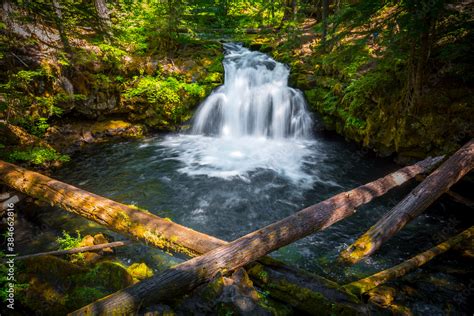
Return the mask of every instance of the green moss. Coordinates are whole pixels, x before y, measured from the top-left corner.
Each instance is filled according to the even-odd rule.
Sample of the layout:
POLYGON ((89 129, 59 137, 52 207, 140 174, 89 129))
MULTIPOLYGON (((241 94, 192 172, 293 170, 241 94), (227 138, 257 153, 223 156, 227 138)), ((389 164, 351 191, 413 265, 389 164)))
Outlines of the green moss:
POLYGON ((80 234, 79 230, 75 230, 77 235, 76 237, 71 236, 70 234, 65 231, 62 232, 63 237, 58 237, 56 240, 59 245, 59 249, 64 250, 72 249, 78 247, 82 240, 81 234, 80 234))
POLYGON ((143 280, 152 276, 153 276, 153 270, 150 268, 144 263, 134 263, 128 267, 127 271, 134 279, 139 280, 143 280))
POLYGON ((65 298, 65 304, 70 310, 74 310, 84 306, 110 294, 109 292, 98 288, 93 285, 90 287, 86 286, 77 287, 68 293, 65 298))
POLYGON ((202 293, 202 297, 208 301, 211 302, 215 300, 221 293, 223 289, 224 285, 224 281, 222 273, 220 273, 214 277, 211 282, 208 283, 204 289, 202 293))

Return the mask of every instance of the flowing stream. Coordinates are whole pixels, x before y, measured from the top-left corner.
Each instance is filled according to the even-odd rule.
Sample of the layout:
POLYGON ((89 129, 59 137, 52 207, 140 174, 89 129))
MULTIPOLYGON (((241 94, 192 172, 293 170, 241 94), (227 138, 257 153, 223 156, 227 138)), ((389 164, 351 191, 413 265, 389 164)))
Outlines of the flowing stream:
MULTIPOLYGON (((183 134, 160 135, 140 140, 93 146, 76 156, 73 162, 54 176, 90 191, 125 203, 137 205, 163 217, 168 217, 176 222, 229 241, 290 215, 298 210, 334 195, 380 177, 399 168, 388 160, 374 158, 338 137, 317 131, 317 122, 307 110, 305 101, 301 92, 288 86, 288 67, 259 52, 253 52, 236 44, 225 44, 225 84, 214 91, 199 107, 193 119, 191 131, 183 134)), ((443 202, 415 220, 387 243, 376 254, 351 268, 343 269, 333 264, 339 252, 394 205, 413 187, 413 183, 404 186, 362 208, 353 216, 328 228, 274 252, 272 256, 341 282, 346 282, 398 263, 440 241, 434 233, 446 226, 449 220, 444 209, 448 202, 443 202), (416 236, 417 243, 409 242, 416 236)), ((179 260, 142 245, 118 252, 127 262, 144 260, 158 270, 179 260)), ((427 290, 423 293, 430 299, 411 302, 413 310, 440 312, 442 298, 434 299, 438 290, 427 290)), ((104 230, 76 216, 65 215, 57 219, 65 229, 73 232, 78 225, 87 232, 104 230)))

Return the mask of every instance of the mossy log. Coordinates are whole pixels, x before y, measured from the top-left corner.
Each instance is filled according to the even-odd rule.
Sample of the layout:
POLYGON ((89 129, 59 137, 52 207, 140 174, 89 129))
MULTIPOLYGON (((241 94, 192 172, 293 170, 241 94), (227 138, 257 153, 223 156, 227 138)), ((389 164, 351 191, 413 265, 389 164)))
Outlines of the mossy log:
POLYGON ((474 140, 471 140, 455 153, 423 181, 400 202, 387 213, 374 225, 351 245, 341 253, 339 258, 341 262, 353 264, 358 262, 365 257, 370 255, 380 248, 383 243, 394 235, 408 223, 419 215, 468 172, 474 168, 474 140))
POLYGON ((349 291, 357 295, 360 295, 371 290, 380 285, 402 276, 412 271, 425 264, 437 256, 447 251, 459 243, 469 238, 474 235, 474 226, 471 227, 442 243, 407 260, 402 263, 391 268, 387 269, 365 278, 348 284, 343 287, 349 291))
POLYGON ((198 255, 225 244, 225 241, 201 233, 146 212, 134 207, 122 204, 86 191, 51 178, 6 162, 0 161, 0 180, 10 187, 29 196, 40 199, 54 206, 58 206, 70 212, 84 217, 132 239, 139 240, 157 247, 174 252, 183 253, 190 256, 198 255))
MULTIPOLYGON (((474 208, 474 201, 471 199, 462 195, 451 190, 447 190, 445 193, 447 197, 449 197, 452 201, 463 205, 470 208, 474 208)), ((427 177, 424 175, 419 175, 417 176, 416 177, 416 181, 417 180, 421 182, 427 177)))
POLYGON ((228 272, 253 262, 271 252, 317 231, 323 230, 336 222, 354 214, 356 208, 387 192, 388 188, 396 187, 438 162, 440 158, 429 158, 417 164, 405 168, 350 191, 341 193, 329 199, 306 208, 288 217, 242 237, 232 242, 212 250, 201 256, 177 265, 141 282, 86 306, 72 313, 72 315, 109 314, 127 314, 136 312, 140 306, 145 306, 154 302, 178 297, 193 289, 203 283, 210 280, 220 271, 228 272))
POLYGON ((343 315, 364 314, 368 313, 367 306, 362 304, 353 296, 347 295, 344 291, 340 291, 340 287, 337 283, 300 269, 281 264, 280 262, 269 257, 264 257, 248 268, 247 272, 257 286, 266 290, 272 297, 288 304, 311 315, 343 315), (339 304, 334 304, 325 297, 330 297, 339 304), (261 265, 262 261, 265 265, 261 265))

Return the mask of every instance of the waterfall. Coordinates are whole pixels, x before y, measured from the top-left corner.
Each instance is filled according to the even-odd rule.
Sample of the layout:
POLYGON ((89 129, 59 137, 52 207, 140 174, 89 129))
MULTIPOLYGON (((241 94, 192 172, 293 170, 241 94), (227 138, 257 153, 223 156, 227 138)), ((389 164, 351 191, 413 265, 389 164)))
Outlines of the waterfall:
POLYGON ((203 176, 230 179, 238 178, 250 183, 254 177, 271 177, 270 185, 275 185, 282 178, 289 179, 300 187, 311 187, 315 178, 313 170, 317 160, 322 154, 315 155, 318 142, 312 136, 312 119, 306 108, 306 103, 301 92, 288 86, 289 68, 283 64, 279 63, 262 53, 248 50, 237 43, 224 44, 225 52, 224 64, 225 72, 225 84, 219 87, 200 105, 193 118, 191 131, 185 134, 170 135, 160 144, 173 153, 173 160, 179 161, 183 165, 177 170, 190 176, 203 176))
POLYGON ((239 44, 231 43, 224 44, 225 54, 224 63, 225 75, 224 84, 215 90, 200 106, 193 119, 191 133, 233 138, 244 137, 286 138, 308 138, 311 134, 312 123, 311 118, 306 108, 306 103, 301 91, 288 87, 289 70, 287 66, 274 60, 262 53, 248 50, 239 44))

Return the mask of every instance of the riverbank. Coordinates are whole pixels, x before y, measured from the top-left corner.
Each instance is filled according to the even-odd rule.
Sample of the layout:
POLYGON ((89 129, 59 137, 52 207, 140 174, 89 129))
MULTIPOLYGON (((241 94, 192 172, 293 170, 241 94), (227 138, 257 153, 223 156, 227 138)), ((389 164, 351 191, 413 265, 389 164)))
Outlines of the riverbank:
POLYGON ((321 25, 316 19, 306 19, 282 33, 267 33, 248 38, 244 41, 250 47, 267 52, 277 60, 287 63, 291 69, 291 85, 302 90, 311 109, 317 114, 325 129, 333 131, 382 157, 391 156, 398 162, 402 164, 431 155, 451 153, 474 136, 473 82, 471 78, 472 61, 460 56, 443 57, 446 52, 457 48, 461 50, 468 44, 469 36, 454 41, 445 39, 451 35, 442 33, 436 34, 439 42, 431 46, 431 64, 423 67, 424 74, 421 92, 415 97, 408 94, 411 67, 408 47, 405 52, 397 43, 405 35, 394 33, 386 26, 397 13, 398 9, 396 4, 373 12, 370 20, 338 20, 345 12, 336 13, 331 36, 322 41, 320 29, 321 25), (381 24, 370 24, 370 21, 385 21, 381 24))

